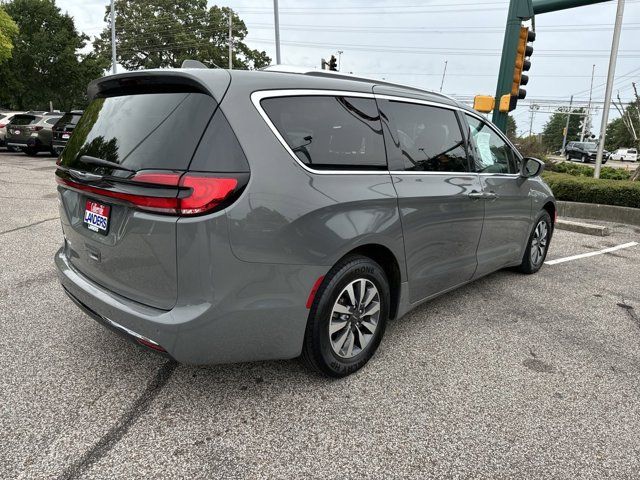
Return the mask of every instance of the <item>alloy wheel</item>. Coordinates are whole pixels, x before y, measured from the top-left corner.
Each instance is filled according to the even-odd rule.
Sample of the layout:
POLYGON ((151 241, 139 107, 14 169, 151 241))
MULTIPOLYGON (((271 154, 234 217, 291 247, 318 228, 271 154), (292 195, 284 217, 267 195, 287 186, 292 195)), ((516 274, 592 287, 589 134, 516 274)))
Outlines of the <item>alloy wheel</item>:
POLYGON ((335 354, 343 358, 353 358, 365 349, 372 339, 377 329, 380 313, 380 294, 374 283, 367 279, 359 278, 349 283, 338 296, 332 310, 329 325, 329 335, 332 348, 335 354))
POLYGON ((542 219, 537 225, 535 229, 531 244, 530 254, 533 265, 538 266, 544 257, 548 244, 548 239, 549 229, 547 223, 542 219))

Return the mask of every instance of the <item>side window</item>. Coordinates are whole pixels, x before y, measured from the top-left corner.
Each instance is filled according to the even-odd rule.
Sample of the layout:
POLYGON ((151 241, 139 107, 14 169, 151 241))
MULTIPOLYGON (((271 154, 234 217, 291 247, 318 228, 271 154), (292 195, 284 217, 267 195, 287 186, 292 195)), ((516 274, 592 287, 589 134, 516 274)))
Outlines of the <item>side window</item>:
POLYGON ((465 144, 455 112, 448 109, 418 104, 394 101, 387 101, 382 105, 385 118, 388 122, 391 139, 387 144, 389 155, 389 161, 393 168, 401 168, 406 171, 463 172, 469 171, 469 165, 465 148, 465 144))
POLYGON ((54 125, 59 119, 59 117, 54 117, 56 118, 52 118, 45 120, 45 124, 46 123, 50 125, 54 125))
POLYGON ((285 141, 301 162, 314 169, 337 170, 387 170, 387 166, 380 117, 374 99, 351 97, 317 96, 270 97, 261 101, 261 105, 285 141))
POLYGON ((475 163, 476 171, 480 173, 496 173, 501 174, 518 173, 518 167, 519 159, 511 147, 486 123, 472 116, 466 115, 467 121, 470 127, 470 133, 475 143, 477 154, 475 157, 475 163))

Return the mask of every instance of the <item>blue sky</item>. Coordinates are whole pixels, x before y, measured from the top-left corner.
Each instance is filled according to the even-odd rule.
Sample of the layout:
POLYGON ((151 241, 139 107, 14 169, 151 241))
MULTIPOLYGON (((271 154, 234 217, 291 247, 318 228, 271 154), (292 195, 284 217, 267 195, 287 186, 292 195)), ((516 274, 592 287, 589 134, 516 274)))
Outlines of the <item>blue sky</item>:
MULTIPOLYGON (((507 0, 432 0, 428 1, 408 0, 373 1, 369 0, 280 0, 281 45, 283 64, 319 67, 320 59, 342 50, 342 71, 438 90, 441 82, 444 62, 448 62, 443 92, 454 95, 494 94, 506 14, 507 0)), ((534 45, 527 100, 514 112, 519 131, 528 131, 530 117, 529 102, 533 101, 540 105, 555 105, 568 101, 571 94, 576 94, 576 100, 587 101, 592 67, 595 63, 594 100, 601 103, 604 96, 604 86, 617 2, 611 2, 541 15, 536 18, 537 39, 534 45)), ((632 99, 631 82, 640 80, 640 0, 627 0, 614 93, 619 89, 622 100, 632 99)), ((247 43, 254 48, 264 49, 275 60, 272 1, 230 0, 216 4, 232 7, 246 23, 249 31, 247 43)), ((106 0, 58 0, 57 5, 74 16, 78 28, 92 37, 102 31, 106 0)), ((536 113, 532 130, 539 133, 549 114, 536 113)), ((595 129, 599 127, 599 117, 595 117, 595 129)), ((612 109, 610 117, 618 115, 612 109)))

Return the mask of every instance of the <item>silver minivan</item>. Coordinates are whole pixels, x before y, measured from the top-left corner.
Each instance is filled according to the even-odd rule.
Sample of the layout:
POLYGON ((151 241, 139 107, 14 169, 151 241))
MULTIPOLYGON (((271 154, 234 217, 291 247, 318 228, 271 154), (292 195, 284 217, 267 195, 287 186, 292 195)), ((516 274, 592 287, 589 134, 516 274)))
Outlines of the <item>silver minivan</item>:
POLYGON ((339 378, 363 367, 379 346, 388 320, 400 317, 423 302, 500 269, 510 267, 532 274, 542 267, 552 235, 556 211, 554 196, 539 175, 544 165, 539 160, 522 157, 509 141, 482 116, 444 95, 388 83, 325 72, 246 71, 194 68, 123 73, 99 79, 88 87, 91 101, 61 157, 56 171, 64 244, 55 256, 60 282, 71 299, 94 319, 148 348, 182 362, 201 364, 303 357, 316 371, 339 378))

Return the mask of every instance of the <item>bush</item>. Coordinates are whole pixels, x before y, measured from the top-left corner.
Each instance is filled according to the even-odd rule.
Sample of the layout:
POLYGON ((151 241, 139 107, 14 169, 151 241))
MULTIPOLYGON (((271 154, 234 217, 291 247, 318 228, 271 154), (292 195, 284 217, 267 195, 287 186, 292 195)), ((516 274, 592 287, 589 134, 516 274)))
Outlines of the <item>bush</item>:
POLYGON ((557 200, 631 207, 640 209, 640 182, 617 180, 597 179, 554 172, 544 172, 543 177, 552 190, 557 200))
MULTIPOLYGON (((546 170, 561 173, 565 173, 573 176, 588 177, 593 177, 594 168, 586 165, 569 162, 561 162, 559 163, 546 163, 546 170)), ((631 176, 629 172, 623 169, 618 169, 611 167, 603 166, 601 169, 600 179, 619 180, 629 180, 631 176)))

